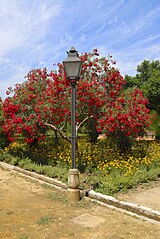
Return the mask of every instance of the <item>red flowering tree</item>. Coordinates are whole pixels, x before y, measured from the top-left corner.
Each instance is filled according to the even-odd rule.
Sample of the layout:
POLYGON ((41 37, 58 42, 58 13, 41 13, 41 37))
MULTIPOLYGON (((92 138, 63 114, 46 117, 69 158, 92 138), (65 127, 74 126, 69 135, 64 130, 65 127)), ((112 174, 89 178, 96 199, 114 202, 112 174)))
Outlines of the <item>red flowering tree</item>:
POLYGON ((7 94, 14 93, 13 97, 9 97, 4 101, 3 105, 5 112, 6 121, 3 127, 5 131, 8 135, 9 140, 13 141, 21 135, 25 137, 25 141, 29 143, 37 142, 39 140, 43 140, 45 136, 47 122, 52 122, 53 125, 56 125, 56 130, 54 130, 57 134, 59 126, 60 129, 66 120, 68 113, 69 106, 67 103, 67 99, 65 91, 65 87, 69 85, 64 78, 60 73, 50 72, 48 75, 46 68, 42 70, 41 69, 31 70, 26 77, 26 81, 21 84, 17 84, 12 92, 10 88, 7 94))
POLYGON ((6 134, 3 129, 4 121, 5 121, 4 112, 2 101, 2 100, 0 96, 0 149, 3 148, 4 148, 9 145, 9 141, 6 134))
MULTIPOLYGON (((147 101, 143 96, 141 90, 136 90, 130 93, 124 94, 121 90, 125 82, 119 71, 114 67, 115 63, 110 55, 108 58, 100 57, 98 52, 95 48, 92 53, 85 53, 80 56, 82 61, 83 61, 81 79, 77 82, 76 107, 77 108, 76 115, 77 126, 76 124, 77 133, 82 125, 86 125, 89 131, 99 132, 103 132, 107 135, 113 134, 118 137, 118 132, 120 132, 127 136, 131 135, 135 137, 139 134, 143 132, 150 122, 147 106, 147 101)), ((11 141, 15 140, 19 135, 23 135, 28 143, 44 139, 47 127, 51 127, 57 136, 57 133, 70 142, 70 138, 65 135, 64 127, 66 122, 70 122, 70 102, 71 88, 69 83, 64 74, 62 64, 58 64, 58 70, 56 71, 47 72, 46 68, 44 69, 31 70, 27 76, 25 82, 17 85, 13 91, 13 97, 9 97, 2 103, 5 111, 5 123, 3 127, 8 136, 11 141)), ((10 91, 7 92, 9 95, 10 91)))

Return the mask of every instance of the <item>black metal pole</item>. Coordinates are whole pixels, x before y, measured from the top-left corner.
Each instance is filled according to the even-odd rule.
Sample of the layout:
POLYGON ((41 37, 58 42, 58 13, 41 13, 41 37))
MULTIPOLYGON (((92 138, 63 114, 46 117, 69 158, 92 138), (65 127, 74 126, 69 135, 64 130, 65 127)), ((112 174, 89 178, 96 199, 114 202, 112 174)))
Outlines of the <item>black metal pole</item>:
POLYGON ((72 83, 71 81, 71 90, 72 88, 71 97, 71 139, 72 151, 71 155, 72 163, 72 169, 76 169, 76 84, 75 79, 72 83))

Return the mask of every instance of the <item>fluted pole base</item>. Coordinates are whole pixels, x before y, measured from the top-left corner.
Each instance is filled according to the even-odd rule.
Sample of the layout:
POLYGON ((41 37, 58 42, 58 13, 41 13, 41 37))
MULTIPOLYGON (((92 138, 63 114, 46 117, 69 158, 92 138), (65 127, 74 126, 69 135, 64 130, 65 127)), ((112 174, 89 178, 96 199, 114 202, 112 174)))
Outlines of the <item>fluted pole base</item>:
POLYGON ((76 202, 80 200, 80 196, 79 181, 79 171, 76 169, 71 169, 69 170, 68 179, 68 189, 67 193, 68 201, 75 203, 76 202))

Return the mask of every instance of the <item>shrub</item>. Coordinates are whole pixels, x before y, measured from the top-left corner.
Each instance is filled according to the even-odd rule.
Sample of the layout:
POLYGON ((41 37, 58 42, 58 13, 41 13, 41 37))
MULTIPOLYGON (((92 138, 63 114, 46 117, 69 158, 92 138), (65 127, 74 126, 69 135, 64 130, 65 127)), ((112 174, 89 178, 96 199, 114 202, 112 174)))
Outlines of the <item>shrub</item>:
MULTIPOLYGON (((126 153, 123 153, 111 148, 108 144, 107 140, 99 140, 96 144, 92 144, 83 139, 79 143, 79 148, 76 154, 77 166, 81 173, 81 184, 85 189, 92 188, 100 192, 110 194, 114 194, 122 190, 124 191, 136 186, 142 182, 147 182, 150 180, 156 180, 160 175, 160 143, 147 141, 135 141, 130 151, 126 153)), ((41 142, 36 149, 35 147, 30 148, 25 144, 18 142, 10 144, 0 155, 0 160, 8 162, 23 167, 23 168, 53 177, 57 177, 64 182, 67 182, 67 178, 68 170, 71 166, 71 151, 70 144, 65 143, 64 141, 60 141, 58 146, 56 147, 51 146, 51 142, 41 142), (39 157, 43 157, 46 161, 45 165, 40 163, 39 157), (30 155, 25 157, 26 152, 30 155), (23 152, 23 155, 19 153, 19 151, 23 152)))
POLYGON ((9 141, 6 134, 2 131, 0 131, 0 148, 3 149, 8 146, 10 142, 9 141))

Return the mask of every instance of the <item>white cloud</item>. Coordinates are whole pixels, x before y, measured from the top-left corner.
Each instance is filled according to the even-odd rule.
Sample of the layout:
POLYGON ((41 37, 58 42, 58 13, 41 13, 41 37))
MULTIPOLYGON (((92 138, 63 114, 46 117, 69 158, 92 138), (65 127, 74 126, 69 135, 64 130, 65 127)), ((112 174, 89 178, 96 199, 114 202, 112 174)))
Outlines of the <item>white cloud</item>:
POLYGON ((4 92, 8 86, 23 78, 26 73, 26 69, 32 68, 37 61, 41 62, 40 65, 42 65, 45 46, 45 40, 51 19, 53 22, 55 18, 60 14, 62 9, 60 4, 58 2, 50 6, 46 1, 40 0, 42 1, 16 0, 12 1, 8 0, 1 0, 0 3, 0 91, 4 92))
POLYGON ((0 82, 0 96, 3 98, 7 97, 6 96, 6 92, 8 88, 9 87, 10 87, 14 88, 15 84, 20 83, 21 83, 25 80, 24 76, 28 73, 26 72, 29 72, 29 69, 26 68, 26 70, 24 66, 22 67, 19 66, 17 70, 16 68, 14 71, 14 74, 10 76, 10 78, 6 81, 5 79, 1 81, 0 82))
POLYGON ((50 8, 42 1, 38 2, 39 1, 21 1, 13 0, 15 1, 5 0, 0 0, 0 29, 1 33, 0 46, 0 57, 8 53, 12 50, 16 48, 20 48, 30 44, 36 43, 40 39, 44 37, 47 23, 50 19, 56 16, 60 13, 61 9, 60 5, 55 5, 50 8))
POLYGON ((75 1, 64 0, 0 0, 0 95, 3 95, 7 87, 16 83, 23 81, 24 77, 31 68, 43 67, 52 68, 52 64, 63 60, 66 56, 66 50, 69 50, 70 46, 74 45, 79 52, 85 52, 90 51, 94 48, 100 49, 101 55, 107 55, 109 52, 117 62, 122 74, 130 74, 134 75, 137 66, 142 60, 147 59, 151 60, 155 59, 159 59, 160 51, 160 36, 159 32, 160 12, 160 7, 159 0, 148 1, 148 0, 137 1, 133 0, 128 1, 124 0, 73 0, 75 1))

